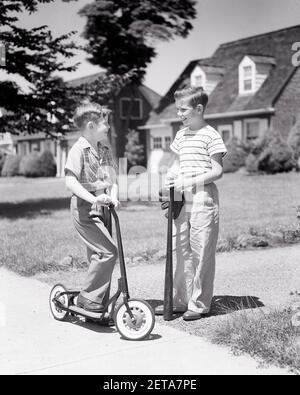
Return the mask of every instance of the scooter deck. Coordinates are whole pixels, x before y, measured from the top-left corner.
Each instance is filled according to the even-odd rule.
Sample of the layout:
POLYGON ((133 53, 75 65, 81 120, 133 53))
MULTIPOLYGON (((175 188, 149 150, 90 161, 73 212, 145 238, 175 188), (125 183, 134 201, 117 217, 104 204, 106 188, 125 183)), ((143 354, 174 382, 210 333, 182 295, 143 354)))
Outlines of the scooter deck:
POLYGON ((86 317, 97 320, 103 320, 105 312, 104 314, 103 312, 97 313, 91 312, 84 310, 84 309, 74 305, 68 307, 71 313, 73 313, 86 317))

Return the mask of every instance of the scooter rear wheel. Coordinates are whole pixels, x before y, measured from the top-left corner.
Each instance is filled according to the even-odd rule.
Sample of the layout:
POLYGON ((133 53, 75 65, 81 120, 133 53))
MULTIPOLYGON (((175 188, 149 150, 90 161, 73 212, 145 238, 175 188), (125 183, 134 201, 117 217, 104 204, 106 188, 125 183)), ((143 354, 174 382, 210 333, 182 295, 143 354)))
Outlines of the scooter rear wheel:
POLYGON ((66 292, 66 288, 62 285, 60 284, 56 284, 52 289, 50 293, 49 300, 50 309, 53 316, 56 320, 61 321, 65 320, 69 313, 66 311, 62 310, 55 304, 54 300, 56 297, 65 308, 69 307, 69 299, 67 295, 63 295, 59 298, 59 294, 66 292))
POLYGON ((114 319, 116 327, 122 337, 128 340, 141 340, 149 336, 152 331, 154 327, 155 321, 155 317, 154 312, 151 306, 146 302, 142 300, 138 299, 130 299, 128 302, 129 307, 134 317, 134 323, 129 315, 125 303, 120 304, 114 314, 114 319))

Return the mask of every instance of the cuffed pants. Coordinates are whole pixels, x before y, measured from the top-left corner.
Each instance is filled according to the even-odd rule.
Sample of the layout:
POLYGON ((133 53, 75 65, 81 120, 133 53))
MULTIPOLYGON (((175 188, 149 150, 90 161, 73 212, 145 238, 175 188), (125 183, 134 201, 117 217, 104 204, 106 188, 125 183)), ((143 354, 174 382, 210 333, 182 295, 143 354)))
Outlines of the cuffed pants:
POLYGON ((182 209, 178 218, 174 220, 173 229, 173 250, 176 254, 176 267, 174 281, 174 306, 183 306, 192 311, 204 314, 209 312, 213 294, 215 271, 215 256, 219 227, 219 208, 218 191, 216 185, 212 183, 204 186, 203 190, 194 195, 185 193, 186 202, 182 209))
POLYGON ((89 267, 85 283, 81 292, 82 296, 92 301, 105 305, 109 298, 111 278, 115 263, 118 256, 118 251, 114 241, 111 236, 104 223, 104 219, 94 218, 89 218, 89 213, 91 209, 91 204, 75 196, 72 196, 71 203, 71 213, 74 225, 77 232, 87 247, 87 255, 89 267))

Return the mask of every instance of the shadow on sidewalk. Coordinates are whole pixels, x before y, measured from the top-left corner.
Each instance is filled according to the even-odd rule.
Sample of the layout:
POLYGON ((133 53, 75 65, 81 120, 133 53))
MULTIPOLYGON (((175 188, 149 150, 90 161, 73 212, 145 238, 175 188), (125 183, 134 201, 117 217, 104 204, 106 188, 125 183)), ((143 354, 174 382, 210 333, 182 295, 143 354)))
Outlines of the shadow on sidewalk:
POLYGON ((70 198, 68 197, 66 198, 54 198, 50 199, 30 200, 19 203, 11 203, 7 202, 3 203, 0 203, 0 218, 18 219, 19 218, 35 218, 44 215, 51 215, 52 211, 68 209, 70 205, 70 198))
MULTIPOLYGON (((94 322, 91 320, 86 320, 83 318, 76 316, 68 316, 68 317, 65 322, 71 324, 78 326, 79 326, 93 332, 100 333, 115 333, 120 335, 118 331, 114 325, 101 325, 100 323, 94 322)), ((163 336, 153 333, 151 333, 148 337, 142 340, 143 341, 151 341, 160 339, 163 336)))
MULTIPOLYGON (((209 314, 205 315, 205 317, 209 317, 229 314, 233 312, 242 310, 259 308, 264 307, 264 304, 260 301, 258 297, 252 296, 238 296, 223 295, 219 296, 214 296, 212 302, 211 310, 209 314)), ((158 306, 163 304, 163 300, 151 299, 146 301, 151 305, 154 310, 158 306)), ((174 315, 174 319, 179 317, 174 315)))

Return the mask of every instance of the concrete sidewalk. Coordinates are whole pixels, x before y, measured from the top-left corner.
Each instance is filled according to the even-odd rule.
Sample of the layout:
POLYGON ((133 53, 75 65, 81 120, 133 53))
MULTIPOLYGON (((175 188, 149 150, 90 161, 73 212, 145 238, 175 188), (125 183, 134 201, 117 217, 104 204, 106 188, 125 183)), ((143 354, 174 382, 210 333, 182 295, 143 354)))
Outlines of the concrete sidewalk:
POLYGON ((58 322, 53 319, 48 306, 49 286, 36 280, 23 278, 1 268, 0 278, 0 374, 73 374, 116 374, 120 375, 139 374, 179 374, 287 374, 287 372, 278 368, 258 369, 255 361, 249 357, 235 357, 231 355, 228 349, 213 345, 198 337, 190 335, 167 326, 156 324, 150 339, 145 341, 133 342, 122 340, 114 328, 105 328, 92 324, 88 324, 76 319, 69 322, 58 322))

